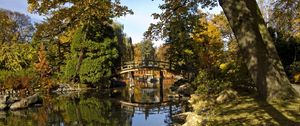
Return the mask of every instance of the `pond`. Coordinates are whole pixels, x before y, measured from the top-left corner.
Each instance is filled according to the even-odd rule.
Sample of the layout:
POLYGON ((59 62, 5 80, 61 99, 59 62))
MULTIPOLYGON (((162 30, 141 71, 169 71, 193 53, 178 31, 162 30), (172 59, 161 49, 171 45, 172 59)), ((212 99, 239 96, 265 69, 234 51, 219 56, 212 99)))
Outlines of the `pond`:
POLYGON ((43 95, 43 105, 36 107, 32 107, 26 110, 12 111, 4 111, 0 112, 0 125, 19 126, 73 126, 77 125, 88 126, 165 126, 174 124, 172 117, 172 115, 181 111, 185 111, 188 108, 185 102, 181 100, 171 99, 167 96, 170 94, 168 88, 173 81, 164 80, 163 88, 153 86, 149 87, 144 83, 136 83, 134 88, 122 88, 106 90, 88 90, 84 92, 76 92, 65 94, 59 94, 43 95))

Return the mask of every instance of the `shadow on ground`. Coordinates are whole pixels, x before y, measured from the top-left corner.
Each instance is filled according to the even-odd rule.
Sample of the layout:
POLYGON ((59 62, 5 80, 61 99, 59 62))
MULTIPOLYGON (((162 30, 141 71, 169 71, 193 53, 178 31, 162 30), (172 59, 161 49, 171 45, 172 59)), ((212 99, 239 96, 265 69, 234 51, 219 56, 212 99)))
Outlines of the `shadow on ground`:
POLYGON ((270 103, 260 100, 253 96, 245 95, 240 97, 235 101, 229 103, 225 103, 220 105, 217 105, 214 114, 210 118, 209 124, 214 125, 234 125, 232 126, 239 125, 264 125, 271 126, 275 125, 288 126, 300 126, 300 100, 296 99, 287 101, 278 101, 270 103))

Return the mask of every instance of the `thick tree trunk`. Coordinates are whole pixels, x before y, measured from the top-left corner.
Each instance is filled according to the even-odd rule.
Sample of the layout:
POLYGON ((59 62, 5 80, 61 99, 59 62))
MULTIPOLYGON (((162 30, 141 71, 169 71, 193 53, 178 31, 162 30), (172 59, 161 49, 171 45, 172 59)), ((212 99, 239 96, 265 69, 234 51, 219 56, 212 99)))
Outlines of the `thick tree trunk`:
POLYGON ((299 96, 292 87, 286 75, 279 57, 271 37, 268 31, 257 4, 255 0, 219 0, 220 5, 221 5, 226 16, 237 40, 242 53, 243 59, 246 64, 252 78, 256 85, 260 97, 266 100, 273 100, 278 98, 282 99, 290 97, 299 96))

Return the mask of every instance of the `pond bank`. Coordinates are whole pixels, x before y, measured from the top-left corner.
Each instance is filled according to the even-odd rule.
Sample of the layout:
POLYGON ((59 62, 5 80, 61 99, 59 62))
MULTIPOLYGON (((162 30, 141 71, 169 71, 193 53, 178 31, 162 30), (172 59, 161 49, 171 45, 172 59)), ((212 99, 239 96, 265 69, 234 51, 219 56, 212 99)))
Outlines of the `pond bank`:
POLYGON ((238 94, 236 98, 226 101, 222 102, 218 102, 218 99, 214 98, 209 99, 203 96, 193 95, 189 101, 192 106, 194 110, 192 112, 181 114, 181 118, 185 119, 183 126, 200 125, 246 125, 244 126, 253 125, 277 125, 296 126, 300 125, 300 99, 296 99, 287 101, 277 101, 270 103, 260 100, 256 96, 249 94, 238 94))
POLYGON ((94 88, 89 88, 85 85, 81 85, 81 87, 77 87, 79 86, 73 84, 72 86, 69 84, 58 84, 57 86, 49 91, 47 90, 43 90, 39 88, 34 89, 30 91, 25 89, 19 90, 7 89, 2 91, 0 95, 0 111, 7 110, 16 110, 27 109, 28 107, 35 106, 37 103, 39 106, 43 104, 43 99, 44 95, 48 95, 51 93, 57 94, 58 95, 62 95, 69 94, 73 92, 80 92, 82 93, 86 91, 87 90, 93 89, 94 88))
POLYGON ((40 93, 37 93, 33 95, 28 97, 22 98, 13 98, 8 95, 4 95, 0 100, 0 110, 6 110, 4 109, 14 110, 23 109, 27 108, 32 105, 34 104, 41 103, 42 101, 42 97, 41 99, 40 93))

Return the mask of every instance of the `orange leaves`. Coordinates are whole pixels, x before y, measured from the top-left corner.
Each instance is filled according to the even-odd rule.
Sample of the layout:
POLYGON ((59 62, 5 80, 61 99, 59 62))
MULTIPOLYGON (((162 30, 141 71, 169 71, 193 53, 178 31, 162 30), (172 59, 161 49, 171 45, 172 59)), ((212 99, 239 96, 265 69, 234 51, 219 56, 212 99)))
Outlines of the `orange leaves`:
POLYGON ((134 61, 137 62, 140 60, 142 60, 142 54, 141 49, 141 45, 142 44, 138 43, 134 45, 134 61))
POLYGON ((42 86, 42 88, 46 90, 46 92, 49 92, 52 87, 53 87, 53 83, 51 79, 49 78, 48 77, 49 73, 50 75, 51 70, 48 63, 46 56, 46 54, 45 47, 43 43, 41 43, 40 46, 39 53, 38 51, 38 56, 39 62, 35 64, 36 71, 40 73, 41 79, 40 77, 40 82, 42 86))
POLYGON ((40 73, 41 77, 46 77, 49 73, 50 75, 51 70, 49 66, 48 62, 46 58, 46 54, 45 47, 43 43, 40 44, 40 49, 38 53, 38 56, 39 62, 35 64, 36 71, 40 73))

